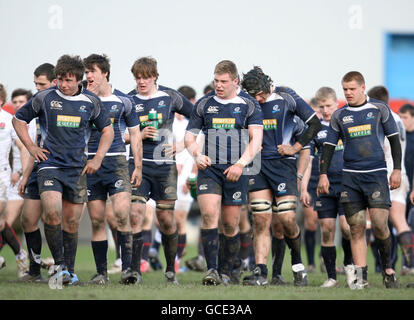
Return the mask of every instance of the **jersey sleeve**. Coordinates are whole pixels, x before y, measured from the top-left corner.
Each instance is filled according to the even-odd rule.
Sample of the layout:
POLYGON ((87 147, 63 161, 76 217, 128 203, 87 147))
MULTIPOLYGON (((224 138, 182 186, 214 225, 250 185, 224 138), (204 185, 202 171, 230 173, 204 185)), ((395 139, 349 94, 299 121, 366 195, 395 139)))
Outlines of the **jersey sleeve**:
POLYGON ((316 114, 310 105, 302 98, 292 89, 284 87, 277 89, 276 92, 286 99, 288 103, 287 105, 290 110, 306 123, 314 116, 316 116, 316 114))
POLYGON ((102 103, 99 99, 92 96, 89 96, 94 105, 93 111, 92 114, 91 121, 96 127, 99 131, 102 131, 107 126, 112 124, 107 110, 103 107, 102 103))
POLYGON ((171 89, 170 89, 163 90, 168 93, 170 96, 172 100, 173 110, 178 113, 185 116, 185 117, 189 119, 191 115, 194 105, 183 95, 179 92, 175 90, 171 89))
POLYGON ((136 112, 136 108, 134 107, 134 103, 132 99, 133 98, 124 97, 120 97, 120 98, 123 103, 125 107, 125 114, 124 116, 127 127, 130 128, 139 127, 140 123, 139 124, 138 116, 136 112))
POLYGON ((32 97, 29 101, 18 110, 15 115, 15 118, 28 124, 35 118, 38 117, 39 114, 41 110, 41 106, 42 102, 36 97, 32 97))
POLYGON ((194 134, 198 134, 203 127, 204 121, 204 117, 203 115, 204 111, 204 107, 210 97, 206 97, 201 99, 197 102, 190 115, 190 119, 186 130, 194 134))
POLYGON ((336 147, 337 144, 339 139, 340 133, 338 121, 338 119, 339 118, 335 117, 334 118, 335 112, 331 119, 327 132, 327 138, 324 144, 332 145, 336 147))
POLYGON ((246 102, 248 106, 247 119, 246 124, 247 126, 254 125, 258 125, 263 126, 263 114, 260 106, 257 101, 252 101, 251 99, 243 98, 246 102))
POLYGON ((393 116, 392 116, 390 108, 386 105, 381 103, 379 104, 375 104, 378 108, 380 112, 382 125, 384 130, 384 134, 388 137, 399 134, 399 131, 396 123, 393 116))

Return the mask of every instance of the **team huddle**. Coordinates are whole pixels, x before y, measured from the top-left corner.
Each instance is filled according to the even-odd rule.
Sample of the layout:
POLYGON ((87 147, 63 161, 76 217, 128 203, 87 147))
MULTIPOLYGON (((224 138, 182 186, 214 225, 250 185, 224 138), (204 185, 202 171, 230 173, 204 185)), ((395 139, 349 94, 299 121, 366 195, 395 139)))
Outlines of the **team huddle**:
MULTIPOLYGON (((79 222, 86 207, 92 222, 92 248, 97 272, 87 284, 104 285, 109 283, 107 260, 108 242, 105 227, 111 209, 113 234, 119 251, 122 285, 143 283, 142 260, 145 250, 145 223, 149 205, 152 200, 165 258, 165 282, 177 285, 177 258, 182 256, 185 243, 185 220, 192 201, 179 201, 185 196, 190 197, 189 173, 197 173, 195 197, 201 212, 200 243, 203 252, 197 269, 206 271, 201 280, 203 285, 223 285, 238 284, 260 286, 269 285, 267 263, 270 251, 273 258, 271 285, 285 285, 281 270, 286 244, 289 249, 294 286, 308 286, 308 274, 301 256, 302 235, 296 216, 298 201, 317 215, 322 231, 321 253, 328 276, 322 287, 328 288, 337 286, 335 222, 339 215, 344 253, 344 270, 349 289, 368 288, 366 226, 369 219, 377 248, 385 288, 395 288, 399 286, 391 261, 391 234, 388 224, 389 216, 397 222, 398 239, 408 269, 414 272, 413 235, 404 215, 391 211, 399 191, 405 204, 409 187, 403 163, 405 131, 400 118, 390 108, 379 87, 365 95, 365 80, 360 72, 352 71, 343 76, 342 85, 347 104, 339 109, 335 90, 324 86, 315 93, 316 106, 310 105, 291 88, 276 86, 260 67, 255 67, 240 78, 236 65, 227 59, 220 62, 214 68, 214 88, 196 101, 179 91, 158 84, 157 61, 150 57, 141 57, 133 63, 131 71, 136 81, 136 88, 127 94, 110 85, 110 64, 107 55, 92 54, 86 57, 62 55, 55 66, 49 65, 47 84, 37 86, 38 92, 16 111, 14 118, 1 109, 1 133, 7 145, 7 152, 2 153, 0 240, 0 250, 6 242, 13 248, 20 271, 17 282, 60 282, 66 285, 82 285, 75 272, 79 222), (24 263, 26 255, 4 215, 10 181, 9 150, 14 141, 19 148, 21 164, 20 181, 15 183, 22 198, 21 220, 28 250, 29 266, 24 263), (241 279, 240 251, 243 244, 241 222, 249 211, 253 227, 254 264, 251 273, 241 279), (38 225, 41 219, 43 223, 45 237, 53 259, 49 269, 50 279, 43 279, 40 270, 47 262, 41 258, 42 237, 38 225), (186 153, 190 159, 188 165, 179 159, 186 153), (182 179, 183 167, 188 174, 182 179)), ((35 81, 39 78, 41 66, 35 72, 35 81)), ((6 264, 0 256, 0 269, 6 264)))

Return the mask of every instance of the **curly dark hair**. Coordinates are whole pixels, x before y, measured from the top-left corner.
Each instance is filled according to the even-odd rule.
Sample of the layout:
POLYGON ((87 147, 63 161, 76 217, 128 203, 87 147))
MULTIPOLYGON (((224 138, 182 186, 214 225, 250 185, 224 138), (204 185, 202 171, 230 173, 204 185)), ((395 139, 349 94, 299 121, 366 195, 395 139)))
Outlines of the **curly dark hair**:
POLYGON ((73 75, 75 76, 77 81, 83 80, 82 79, 84 74, 84 70, 85 70, 83 62, 80 56, 76 56, 64 55, 59 58, 55 67, 55 74, 58 78, 58 76, 73 75))

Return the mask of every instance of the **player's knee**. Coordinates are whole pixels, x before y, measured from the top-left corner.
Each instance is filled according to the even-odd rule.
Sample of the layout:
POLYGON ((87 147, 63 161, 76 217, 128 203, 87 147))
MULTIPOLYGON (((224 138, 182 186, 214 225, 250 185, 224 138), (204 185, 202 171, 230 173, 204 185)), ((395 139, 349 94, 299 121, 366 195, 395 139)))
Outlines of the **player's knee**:
POLYGON ((157 210, 165 211, 166 210, 170 210, 170 211, 174 210, 174 202, 170 202, 166 203, 157 202, 156 205, 157 210))
MULTIPOLYGON (((117 225, 119 229, 123 229, 127 227, 128 225, 128 216, 126 215, 117 215, 116 217, 117 225)), ((132 225, 132 220, 131 223, 132 225)))
POLYGON ((252 213, 253 214, 271 214, 272 212, 272 205, 271 201, 264 199, 255 199, 250 201, 250 206, 252 213))
POLYGON ((322 231, 322 242, 325 243, 330 242, 332 238, 333 234, 333 229, 328 227, 329 228, 324 228, 322 231))
POLYGON ((93 232, 96 232, 105 228, 105 220, 103 219, 96 218, 92 219, 91 217, 91 224, 93 232))
POLYGON ((385 239, 389 237, 390 231, 387 224, 385 223, 381 225, 373 224, 372 225, 372 230, 375 237, 381 239, 385 239))
POLYGON ((283 215, 287 213, 292 213, 290 212, 296 213, 296 206, 297 208, 296 200, 290 199, 285 199, 277 202, 277 213, 281 215, 283 215))
POLYGON ((238 226, 228 222, 223 222, 222 227, 223 225, 223 230, 225 235, 233 235, 237 232, 238 226))

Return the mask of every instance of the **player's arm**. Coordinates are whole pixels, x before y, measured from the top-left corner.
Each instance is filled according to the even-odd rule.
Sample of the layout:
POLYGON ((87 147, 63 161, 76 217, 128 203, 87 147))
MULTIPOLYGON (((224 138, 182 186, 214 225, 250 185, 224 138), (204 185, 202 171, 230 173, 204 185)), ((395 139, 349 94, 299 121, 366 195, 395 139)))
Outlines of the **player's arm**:
POLYGON ((226 169, 224 172, 228 181, 235 182, 239 179, 243 172, 243 168, 249 164, 254 159, 258 152, 260 152, 262 146, 263 132, 263 126, 259 125, 251 125, 248 127, 249 137, 250 139, 247 147, 238 161, 234 164, 226 169))
POLYGON ((298 192, 302 183, 303 177, 306 171, 309 166, 310 160, 310 148, 303 148, 299 153, 299 157, 297 169, 297 174, 298 190, 298 192))
POLYGON ((390 143, 391 151, 393 162, 394 167, 389 180, 390 189, 392 190, 398 188, 400 188, 399 187, 401 183, 401 172, 402 152, 401 145, 399 137, 399 133, 394 135, 390 136, 387 137, 390 143))
POLYGON ((319 119, 315 114, 305 123, 309 126, 305 131, 301 137, 293 146, 287 145, 278 145, 277 147, 279 154, 286 156, 290 156, 295 154, 298 152, 313 139, 322 128, 322 125, 319 119))
POLYGON ((87 174, 92 174, 96 172, 100 167, 107 151, 108 151, 113 141, 114 135, 112 124, 110 124, 103 128, 101 132, 101 137, 99 145, 95 155, 91 160, 88 160, 82 172, 82 175, 87 174))
POLYGON ((23 171, 22 179, 21 180, 18 187, 18 191, 19 195, 23 198, 24 197, 24 193, 29 179, 34 167, 34 163, 35 159, 29 153, 27 164, 23 171))
POLYGON ((132 183, 134 188, 140 185, 142 178, 142 160, 143 154, 142 141, 141 134, 139 126, 132 128, 128 128, 129 133, 130 145, 132 153, 133 153, 135 169, 134 170, 131 177, 131 185, 132 183))
POLYGON ((20 140, 29 152, 38 162, 43 161, 48 159, 46 155, 49 151, 45 149, 38 147, 32 140, 29 135, 27 128, 27 122, 20 120, 15 116, 12 120, 12 123, 17 135, 18 136, 20 140))
POLYGON ((312 170, 312 158, 311 156, 307 167, 303 175, 303 177, 301 181, 301 192, 300 199, 302 203, 305 207, 309 207, 310 203, 310 196, 308 192, 308 186, 312 170))

